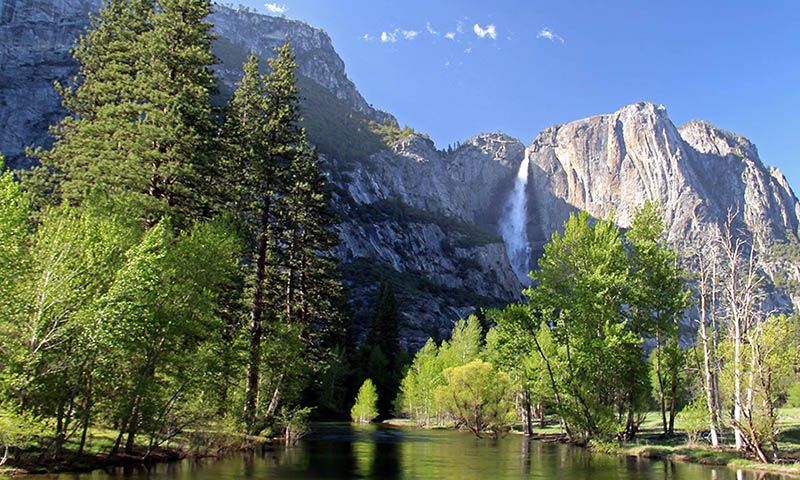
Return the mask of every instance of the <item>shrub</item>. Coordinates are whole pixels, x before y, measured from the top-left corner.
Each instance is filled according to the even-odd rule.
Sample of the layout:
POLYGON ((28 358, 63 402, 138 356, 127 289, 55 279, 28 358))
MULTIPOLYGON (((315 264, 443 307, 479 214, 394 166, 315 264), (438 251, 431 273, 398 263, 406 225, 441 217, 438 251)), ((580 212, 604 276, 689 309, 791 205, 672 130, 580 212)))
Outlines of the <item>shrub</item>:
POLYGON ((485 432, 491 432, 496 438, 500 432, 506 431, 514 420, 515 410, 512 395, 512 384, 507 374, 498 371, 489 363, 478 359, 461 366, 444 370, 445 385, 437 389, 438 402, 448 414, 452 416, 458 424, 467 428, 479 437, 485 432))
POLYGON ((707 407, 703 399, 697 399, 682 409, 677 416, 678 420, 683 426, 687 433, 687 441, 689 445, 694 445, 698 443, 701 433, 706 431, 709 427, 709 420, 707 407))

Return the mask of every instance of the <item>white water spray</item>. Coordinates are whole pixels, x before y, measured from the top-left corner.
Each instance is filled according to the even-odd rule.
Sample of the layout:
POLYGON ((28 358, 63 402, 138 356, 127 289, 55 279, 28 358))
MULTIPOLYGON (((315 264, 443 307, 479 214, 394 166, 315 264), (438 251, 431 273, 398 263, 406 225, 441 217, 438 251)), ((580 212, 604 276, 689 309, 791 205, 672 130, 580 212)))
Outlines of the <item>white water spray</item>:
POLYGON ((506 203, 500 223, 500 232, 503 238, 512 268, 522 283, 526 285, 530 283, 529 277, 531 248, 527 233, 527 204, 526 189, 528 181, 528 172, 529 162, 527 155, 522 162, 515 180, 513 189, 506 203))

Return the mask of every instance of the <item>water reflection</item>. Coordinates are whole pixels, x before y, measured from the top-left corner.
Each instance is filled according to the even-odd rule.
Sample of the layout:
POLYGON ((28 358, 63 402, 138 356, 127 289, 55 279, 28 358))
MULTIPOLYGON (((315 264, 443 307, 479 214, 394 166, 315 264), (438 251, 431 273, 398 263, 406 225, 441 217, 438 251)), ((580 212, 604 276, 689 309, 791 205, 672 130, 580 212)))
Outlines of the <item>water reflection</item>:
POLYGON ((644 480, 778 480, 784 476, 738 472, 724 468, 713 468, 696 465, 644 460, 639 458, 591 454, 585 450, 564 445, 534 441, 513 435, 496 441, 480 439, 466 433, 446 431, 423 431, 375 426, 355 426, 347 424, 323 424, 315 427, 315 433, 291 448, 273 447, 257 453, 237 454, 220 460, 204 459, 157 466, 149 471, 142 469, 120 469, 110 472, 95 472, 88 474, 65 474, 49 477, 58 480, 161 479, 179 480, 306 479, 425 479, 436 478, 466 480, 475 479, 644 480))

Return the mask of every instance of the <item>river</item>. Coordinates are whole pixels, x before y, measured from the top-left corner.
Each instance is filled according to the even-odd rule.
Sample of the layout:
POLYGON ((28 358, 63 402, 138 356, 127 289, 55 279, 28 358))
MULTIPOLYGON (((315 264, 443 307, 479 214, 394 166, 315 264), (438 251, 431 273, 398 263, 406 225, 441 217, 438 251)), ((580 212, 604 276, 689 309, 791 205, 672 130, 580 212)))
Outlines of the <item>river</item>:
POLYGON ((313 433, 291 448, 273 448, 257 454, 239 454, 220 459, 185 460, 177 463, 157 465, 148 471, 143 469, 121 469, 108 472, 99 471, 82 474, 63 474, 38 478, 65 480, 106 480, 124 478, 192 480, 287 479, 433 479, 437 478, 462 480, 481 479, 636 480, 688 480, 703 479, 726 480, 777 480, 789 477, 739 472, 726 468, 640 459, 590 453, 583 449, 566 445, 529 441, 519 435, 510 435, 498 440, 478 439, 468 433, 451 431, 429 431, 397 428, 375 425, 321 424, 315 426, 313 433))

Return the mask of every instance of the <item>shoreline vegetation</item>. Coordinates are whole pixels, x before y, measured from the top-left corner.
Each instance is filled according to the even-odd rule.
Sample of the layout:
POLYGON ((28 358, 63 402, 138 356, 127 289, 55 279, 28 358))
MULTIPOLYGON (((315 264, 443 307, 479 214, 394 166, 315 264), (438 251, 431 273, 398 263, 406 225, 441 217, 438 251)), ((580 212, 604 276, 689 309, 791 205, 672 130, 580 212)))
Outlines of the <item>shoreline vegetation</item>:
MULTIPOLYGON (((708 445, 691 445, 686 442, 687 435, 678 431, 673 437, 665 438, 655 431, 643 432, 636 442, 612 443, 604 443, 582 446, 569 441, 564 432, 560 430, 558 420, 547 420, 546 427, 535 427, 528 437, 529 441, 538 441, 548 443, 559 443, 587 449, 593 454, 609 455, 640 458, 649 460, 688 463, 710 466, 726 467, 731 469, 762 473, 784 474, 800 478, 800 443, 794 445, 798 449, 793 453, 797 457, 785 458, 779 463, 761 463, 753 456, 730 447, 714 448, 708 445)), ((381 423, 395 428, 431 430, 459 430, 454 424, 419 426, 412 420, 404 418, 391 418, 381 423)), ((525 435, 520 425, 516 425, 514 429, 507 431, 509 435, 525 435)))
POLYGON ((46 450, 28 450, 16 452, 15 461, 0 467, 0 477, 62 473, 81 473, 118 468, 147 468, 159 464, 176 462, 186 459, 219 458, 235 453, 252 452, 272 446, 285 445, 285 439, 280 437, 264 437, 213 432, 187 432, 180 438, 176 438, 170 443, 151 450, 147 444, 136 444, 129 453, 121 452, 112 455, 107 451, 114 440, 114 431, 105 429, 90 429, 90 439, 83 453, 79 453, 77 445, 65 444, 62 453, 55 457, 46 450))

